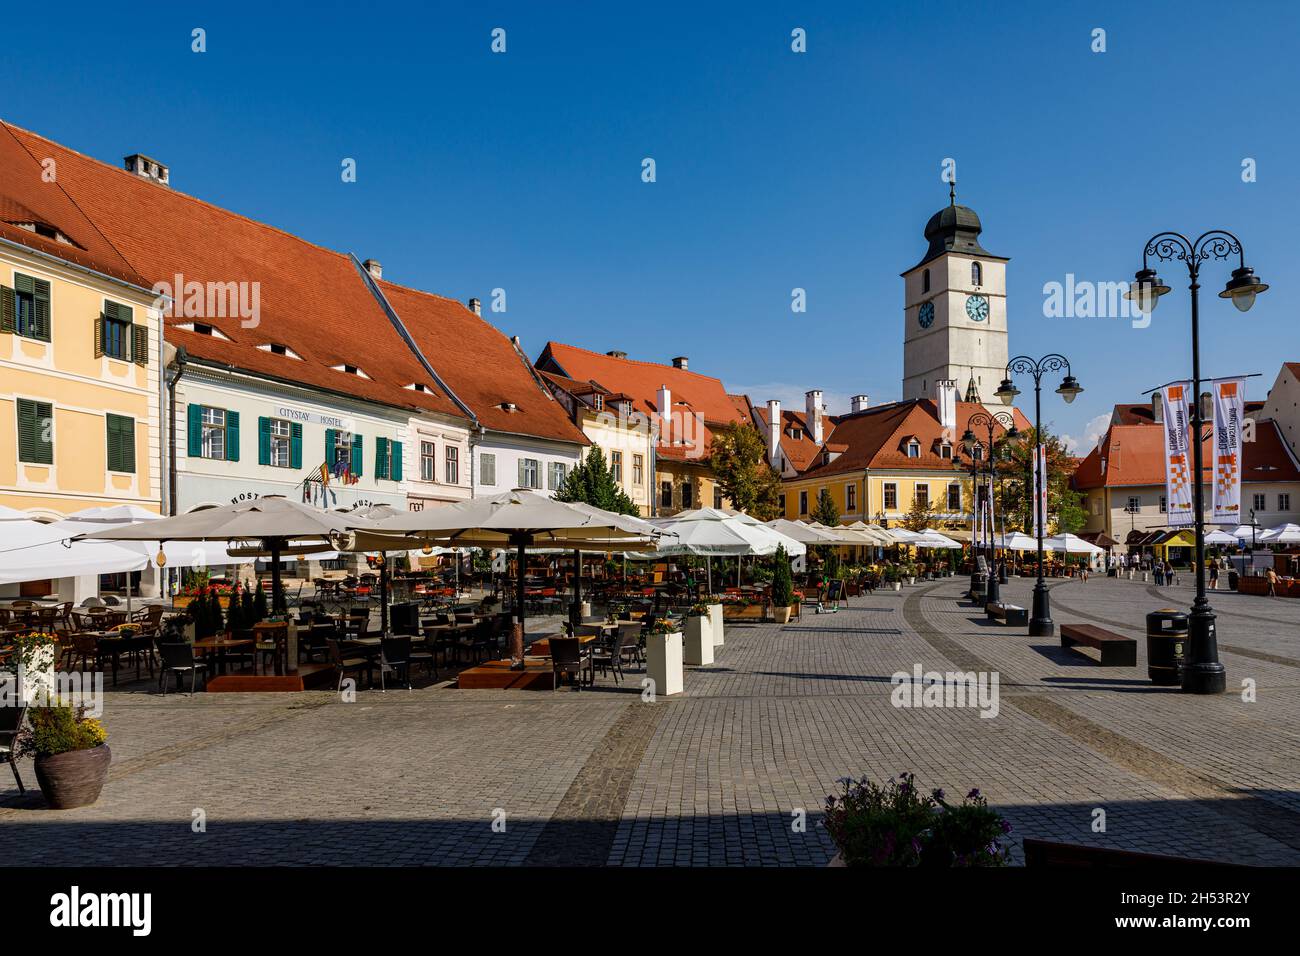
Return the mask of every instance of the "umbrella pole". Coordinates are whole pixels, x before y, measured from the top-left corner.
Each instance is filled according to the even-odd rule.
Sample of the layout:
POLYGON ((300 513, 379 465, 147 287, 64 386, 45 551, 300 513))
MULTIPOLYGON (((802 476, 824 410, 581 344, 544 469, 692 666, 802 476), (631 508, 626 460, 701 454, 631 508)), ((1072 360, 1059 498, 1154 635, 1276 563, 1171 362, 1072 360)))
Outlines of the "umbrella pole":
POLYGON ((570 623, 576 635, 576 628, 581 621, 581 613, 582 595, 581 578, 582 568, 581 551, 575 549, 573 553, 575 564, 574 593, 574 600, 570 610, 570 623))
POLYGON ((516 620, 512 632, 510 649, 512 661, 512 669, 521 670, 525 668, 524 653, 525 623, 525 583, 527 535, 519 534, 516 540, 517 547, 516 620))
POLYGON ((711 580, 711 556, 706 555, 706 564, 708 587, 708 592, 711 597, 713 592, 711 580))
POLYGON ((272 537, 269 541, 269 550, 272 562, 272 609, 275 614, 284 613, 285 609, 284 596, 282 590, 280 560, 281 543, 282 539, 272 537))
POLYGON ((381 559, 380 576, 381 626, 381 634, 387 636, 389 628, 388 589, 388 553, 381 550, 380 555, 381 559))

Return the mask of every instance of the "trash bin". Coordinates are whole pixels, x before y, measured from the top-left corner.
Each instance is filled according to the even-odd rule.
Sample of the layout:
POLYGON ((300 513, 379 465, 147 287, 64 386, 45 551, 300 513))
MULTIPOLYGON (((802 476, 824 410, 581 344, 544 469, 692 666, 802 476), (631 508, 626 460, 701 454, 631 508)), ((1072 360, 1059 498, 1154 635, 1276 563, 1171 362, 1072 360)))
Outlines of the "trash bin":
POLYGON ((1148 672, 1150 680, 1156 685, 1177 685, 1181 683, 1181 669, 1185 660, 1185 651, 1188 632, 1188 614, 1171 609, 1161 609, 1147 614, 1147 644, 1148 672))
POLYGON ((1239 575, 1236 570, 1229 570, 1228 575, 1228 585, 1230 590, 1234 592, 1238 590, 1239 575))
POLYGON ((419 605, 413 602, 393 603, 389 609, 389 621, 390 631, 394 634, 407 634, 414 635, 419 633, 419 605))

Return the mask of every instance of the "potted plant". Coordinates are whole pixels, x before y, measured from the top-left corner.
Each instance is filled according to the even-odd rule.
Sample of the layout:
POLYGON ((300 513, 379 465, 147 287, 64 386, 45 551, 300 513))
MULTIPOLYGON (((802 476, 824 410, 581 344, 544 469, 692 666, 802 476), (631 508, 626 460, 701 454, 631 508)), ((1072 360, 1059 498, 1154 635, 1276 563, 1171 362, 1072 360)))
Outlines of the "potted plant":
POLYGON ((692 606, 688 611, 685 619, 684 642, 684 663, 694 665, 712 664, 714 660, 714 637, 708 603, 701 602, 692 606))
POLYGON ((681 693, 684 689, 683 670, 683 644, 682 633, 675 622, 669 619, 657 619, 650 624, 646 636, 646 674, 653 683, 653 690, 656 696, 669 696, 681 693))
POLYGON ((775 558, 775 564, 771 587, 772 602, 774 619, 780 625, 788 624, 793 610, 793 582, 788 558, 783 546, 778 546, 775 558))
POLYGON ((897 566, 893 564, 889 564, 884 567, 883 578, 886 584, 896 592, 901 590, 901 582, 899 570, 897 566))
POLYGON ((34 755, 36 779, 48 805, 51 809, 69 809, 94 803, 98 798, 107 776, 112 753, 106 743, 107 733, 99 720, 86 716, 84 707, 74 708, 66 704, 56 703, 28 709, 28 724, 17 739, 20 753, 34 755))
POLYGON ((914 585, 915 583, 917 571, 916 564, 910 560, 906 565, 904 571, 908 585, 914 585))
POLYGON ((19 669, 19 692, 24 703, 30 704, 39 698, 46 698, 53 693, 55 686, 54 672, 58 646, 58 636, 47 632, 32 632, 15 636, 14 641, 19 669))
POLYGON ((845 866, 995 867, 1008 864, 1011 848, 1003 842, 1012 827, 990 807, 977 788, 970 790, 960 804, 949 804, 941 788, 922 795, 912 773, 904 773, 880 786, 866 779, 841 778, 842 794, 827 797, 825 825, 839 851, 838 860, 845 866))

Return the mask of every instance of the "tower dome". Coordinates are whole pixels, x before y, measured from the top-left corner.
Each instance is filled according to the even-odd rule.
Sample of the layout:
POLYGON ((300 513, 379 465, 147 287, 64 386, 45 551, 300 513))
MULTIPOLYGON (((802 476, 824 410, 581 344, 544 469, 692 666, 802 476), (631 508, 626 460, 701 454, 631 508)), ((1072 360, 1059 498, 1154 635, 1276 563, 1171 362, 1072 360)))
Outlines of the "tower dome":
POLYGON ((981 256, 993 256, 979 242, 982 225, 976 212, 970 208, 955 203, 955 182, 950 187, 950 203, 931 217, 925 226, 924 235, 929 244, 926 254, 917 265, 921 265, 949 252, 963 253, 981 256))

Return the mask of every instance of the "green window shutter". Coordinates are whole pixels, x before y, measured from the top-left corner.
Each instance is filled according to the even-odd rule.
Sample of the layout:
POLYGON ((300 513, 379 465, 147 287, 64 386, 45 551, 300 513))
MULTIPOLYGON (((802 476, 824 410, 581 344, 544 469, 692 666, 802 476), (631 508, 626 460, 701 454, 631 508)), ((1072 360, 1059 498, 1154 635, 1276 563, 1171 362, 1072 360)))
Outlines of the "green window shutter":
POLYGON ((132 336, 131 358, 134 363, 142 366, 148 364, 149 358, 148 330, 147 326, 137 324, 131 326, 132 336))
POLYGON ((351 469, 353 476, 360 478, 363 474, 363 464, 364 442, 363 434, 353 433, 352 438, 351 461, 351 469))
POLYGON ((271 420, 266 417, 258 417, 258 465, 271 465, 271 420))
POLYGON ((333 429, 326 429, 325 438, 325 456, 324 461, 328 468, 332 471, 335 460, 335 455, 334 451, 337 439, 337 430, 333 429))
POLYGON ((15 287, 17 291, 26 294, 35 295, 36 289, 36 280, 32 277, 15 273, 15 287))
POLYGON ((378 479, 387 479, 389 476, 389 444, 387 439, 379 437, 376 438, 375 477, 378 479))
POLYGON ((106 417, 107 465, 109 471, 132 473, 136 472, 135 437, 135 423, 133 418, 108 413, 106 417))
POLYGON ((33 331, 34 337, 47 342, 51 341, 50 312, 50 283, 43 280, 34 280, 34 326, 33 331))
POLYGON ((399 482, 403 480, 403 443, 399 441, 393 441, 391 444, 391 479, 399 482))
POLYGON ((197 458, 202 456, 202 406, 198 404, 187 404, 187 418, 188 456, 197 458))
POLYGON ((301 469, 302 465, 302 442, 303 432, 301 423, 296 422, 292 422, 290 426, 290 466, 294 469, 301 469))
POLYGON ((102 314, 95 320, 94 333, 94 357, 98 358, 104 355, 105 330, 106 316, 102 314))
POLYGON ((53 447, 52 440, 48 433, 49 424, 52 418, 52 404, 19 399, 17 405, 19 461, 36 464, 53 464, 53 447))
POLYGON ((12 333, 16 331, 16 313, 15 290, 4 286, 0 286, 0 332, 7 333, 12 333))
POLYGON ((226 460, 236 462, 240 460, 240 417, 238 412, 226 410, 226 460))

